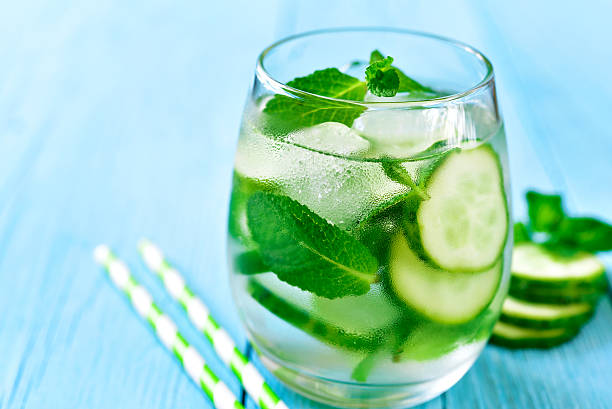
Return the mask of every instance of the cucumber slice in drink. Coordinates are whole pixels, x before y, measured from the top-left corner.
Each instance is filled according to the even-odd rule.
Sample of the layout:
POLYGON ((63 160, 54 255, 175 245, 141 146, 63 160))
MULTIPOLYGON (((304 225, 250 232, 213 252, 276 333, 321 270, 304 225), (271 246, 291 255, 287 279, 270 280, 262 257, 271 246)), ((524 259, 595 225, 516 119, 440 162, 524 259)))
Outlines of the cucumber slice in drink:
POLYGON ((391 287, 398 298, 422 314, 434 321, 447 324, 459 324, 467 322, 474 318, 487 307, 494 297, 501 280, 503 263, 499 258, 491 268, 480 273, 462 273, 445 271, 433 267, 419 258, 409 246, 403 234, 399 233, 394 238, 391 246, 389 270, 391 287))
POLYGON ((592 304, 586 302, 563 305, 554 304, 534 303, 525 301, 509 296, 505 299, 502 309, 501 321, 527 328, 555 328, 576 327, 582 325, 592 316, 594 309, 592 304))
POLYGON ((467 150, 456 150, 448 154, 433 171, 426 182, 425 190, 430 199, 415 202, 413 209, 408 209, 406 228, 411 244, 424 259, 445 270, 460 272, 472 272, 490 270, 498 262, 507 238, 508 228, 508 212, 499 160, 496 153, 487 145, 467 150))
POLYGON ((381 321, 375 322, 373 317, 361 319, 356 312, 363 301, 367 302, 373 296, 369 293, 364 296, 352 297, 346 297, 352 307, 345 311, 344 306, 329 305, 311 294, 281 281, 272 273, 265 273, 249 279, 248 288, 250 295, 260 304, 278 317, 322 342, 350 350, 367 352, 375 350, 385 338, 388 331, 387 324, 398 313, 392 313, 390 309, 379 305, 376 309, 382 308, 389 317, 378 317, 381 321), (322 314, 329 314, 329 318, 322 314), (352 320, 347 314, 352 315, 352 320))
POLYGON ((237 172, 234 172, 233 177, 232 190, 230 199, 229 222, 228 228, 230 236, 236 239, 246 246, 253 247, 251 235, 247 225, 246 204, 250 195, 257 191, 272 191, 274 188, 271 182, 257 180, 244 176, 237 172))
POLYGON ((542 246, 534 243, 522 243, 514 246, 512 261, 512 276, 516 283, 515 286, 533 290, 554 288, 561 289, 576 290, 601 289, 606 287, 605 268, 602 262, 594 255, 583 252, 579 252, 571 256, 560 256, 549 251, 542 246))
POLYGON ((494 327, 491 339, 491 343, 510 348, 550 348, 562 344, 575 336, 579 331, 579 327, 570 327, 546 329, 540 329, 526 328, 499 321, 494 327))
POLYGON ((384 292, 381 283, 373 284, 370 291, 366 295, 341 297, 333 300, 317 296, 313 297, 313 314, 329 324, 341 329, 348 334, 354 334, 364 338, 371 337, 371 334, 377 333, 382 334, 385 328, 390 328, 400 317, 400 309, 395 306, 384 292))

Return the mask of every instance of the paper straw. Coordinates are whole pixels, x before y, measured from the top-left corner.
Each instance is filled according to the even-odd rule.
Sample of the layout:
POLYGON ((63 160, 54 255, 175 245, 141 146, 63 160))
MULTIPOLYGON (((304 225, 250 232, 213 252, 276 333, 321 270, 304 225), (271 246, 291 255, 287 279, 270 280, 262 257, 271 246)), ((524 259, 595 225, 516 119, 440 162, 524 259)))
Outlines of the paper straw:
POLYGON ((230 336, 216 321, 210 314, 208 309, 202 301, 189 289, 180 273, 165 260, 162 251, 147 239, 142 239, 139 243, 139 250, 146 265, 161 278, 167 290, 184 308, 194 326, 206 336, 223 362, 230 367, 249 395, 259 404, 262 409, 287 409, 286 405, 278 397, 267 384, 262 376, 251 362, 244 356, 230 336))
POLYGON ((117 258, 106 245, 98 245, 94 251, 94 260, 104 266, 114 284, 127 295, 136 311, 151 325, 162 344, 178 358, 185 370, 196 384, 200 386, 216 407, 220 409, 245 409, 225 384, 217 377, 194 347, 189 344, 178 330, 176 324, 157 306, 149 292, 132 277, 125 263, 117 258))

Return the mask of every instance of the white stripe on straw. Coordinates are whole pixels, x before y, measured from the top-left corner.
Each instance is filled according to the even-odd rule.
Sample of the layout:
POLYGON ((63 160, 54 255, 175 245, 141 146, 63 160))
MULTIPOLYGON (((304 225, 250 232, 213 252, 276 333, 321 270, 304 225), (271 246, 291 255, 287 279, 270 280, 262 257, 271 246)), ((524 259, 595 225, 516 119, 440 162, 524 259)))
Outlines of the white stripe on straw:
POLYGON ((147 239, 142 239, 139 243, 139 251, 146 265, 161 278, 167 290, 185 309, 192 323, 198 330, 202 331, 224 363, 229 366, 240 381, 249 395, 257 402, 262 409, 288 409, 284 402, 280 400, 251 362, 244 356, 230 336, 216 321, 210 314, 208 309, 202 301, 189 289, 180 273, 165 260, 162 251, 155 245, 147 239))
POLYGON ((132 305, 139 315, 149 322, 161 342, 167 349, 178 357, 183 367, 192 380, 203 390, 217 408, 224 409, 245 409, 229 389, 214 373, 207 365, 203 358, 193 346, 189 345, 183 336, 177 329, 176 325, 155 303, 149 292, 132 277, 126 264, 117 258, 106 245, 98 245, 94 251, 94 260, 105 267, 113 283, 130 298, 132 305))

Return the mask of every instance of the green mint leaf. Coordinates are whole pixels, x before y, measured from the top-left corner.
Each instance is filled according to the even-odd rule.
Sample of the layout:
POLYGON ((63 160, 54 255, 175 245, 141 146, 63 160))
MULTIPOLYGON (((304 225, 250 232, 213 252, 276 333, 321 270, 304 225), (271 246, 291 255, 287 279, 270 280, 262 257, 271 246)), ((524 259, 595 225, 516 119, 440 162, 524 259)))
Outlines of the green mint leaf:
POLYGON ((368 90, 374 95, 382 97, 391 97, 397 94, 400 84, 399 76, 396 69, 392 66, 393 58, 389 56, 381 60, 378 60, 370 64, 366 69, 366 81, 368 90))
POLYGON ((590 252, 608 251, 612 249, 612 226, 599 220, 593 218, 579 217, 581 218, 566 217, 560 223, 558 229, 552 239, 553 243, 580 250, 590 252))
POLYGON ((514 243, 516 244, 524 242, 530 242, 531 238, 528 230, 524 223, 520 222, 518 222, 514 224, 514 243))
POLYGON ((257 192, 251 196, 247 204, 248 225, 254 240, 258 244, 262 260, 280 279, 303 290, 331 299, 351 295, 359 295, 367 293, 376 276, 378 265, 376 260, 366 247, 350 235, 314 213, 305 206, 285 196, 262 192, 257 192))
POLYGON ((524 242, 531 241, 531 236, 524 223, 519 222, 515 222, 517 223, 514 223, 514 244, 522 243, 524 242))
POLYGON ((415 193, 420 199, 426 200, 430 198, 425 189, 415 183, 413 179, 406 169, 399 163, 390 161, 386 161, 381 164, 386 175, 392 180, 396 182, 404 185, 410 187, 411 191, 415 193))
POLYGON ((369 354, 359 362, 353 370, 350 378, 358 382, 366 382, 369 375, 375 366, 382 357, 384 355, 380 351, 376 351, 369 354))
POLYGON ((299 77, 287 83, 288 86, 307 92, 332 98, 358 101, 362 101, 366 92, 364 83, 356 78, 341 72, 336 68, 327 68, 329 69, 318 70, 311 74, 304 77, 299 77))
POLYGON ((398 92, 408 92, 412 94, 422 93, 424 97, 438 97, 443 95, 430 87, 424 86, 410 77, 406 75, 400 70, 396 68, 399 78, 399 87, 398 92))
POLYGON ((370 56, 369 64, 372 64, 385 58, 383 54, 378 50, 373 50, 370 56))
MULTIPOLYGON (((268 116, 267 125, 282 132, 289 132, 295 129, 312 126, 324 122, 337 122, 342 123, 350 127, 355 119, 366 109, 359 105, 347 102, 327 100, 315 96, 305 95, 295 96, 277 95, 268 101, 263 111, 268 116)), ((286 84, 292 87, 316 95, 333 98, 356 101, 363 101, 366 91, 365 83, 356 78, 341 72, 336 68, 322 69, 304 77, 298 77, 286 84)))
POLYGON ((527 191, 526 198, 528 207, 529 223, 530 227, 533 231, 551 233, 555 231, 565 216, 562 204, 562 199, 560 195, 549 195, 543 194, 533 191, 527 191))
MULTIPOLYGON (((408 92, 412 94, 423 94, 423 97, 437 97, 443 95, 431 88, 423 85, 408 76, 402 71, 396 67, 390 66, 397 72, 399 83, 398 88, 396 92, 408 92)), ((376 63, 385 59, 385 56, 378 50, 374 50, 370 56, 370 64, 376 63)))
POLYGON ((235 257, 234 262, 236 266, 236 270, 242 274, 246 275, 261 274, 259 273, 269 272, 270 270, 263 262, 259 254, 256 250, 246 252, 242 253, 235 257))

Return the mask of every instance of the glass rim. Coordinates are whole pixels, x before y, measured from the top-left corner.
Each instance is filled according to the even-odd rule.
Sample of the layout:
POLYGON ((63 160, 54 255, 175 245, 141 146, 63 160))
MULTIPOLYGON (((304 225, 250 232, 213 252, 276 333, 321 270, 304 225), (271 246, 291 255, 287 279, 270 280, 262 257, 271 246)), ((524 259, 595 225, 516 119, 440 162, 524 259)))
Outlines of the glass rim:
POLYGON ((485 55, 475 48, 463 42, 447 37, 422 31, 388 27, 342 27, 340 28, 328 28, 308 31, 285 37, 271 44, 262 51, 257 58, 256 69, 256 76, 263 82, 273 87, 294 95, 300 95, 314 97, 336 102, 349 103, 369 107, 381 107, 385 105, 394 107, 403 106, 418 106, 442 104, 462 99, 476 93, 494 81, 493 65, 485 55), (330 33, 339 33, 342 32, 381 32, 402 34, 431 39, 460 49, 475 58, 486 68, 486 72, 478 82, 466 89, 446 96, 405 101, 358 101, 329 97, 300 90, 274 78, 265 67, 265 60, 268 54, 279 46, 301 38, 330 33))

